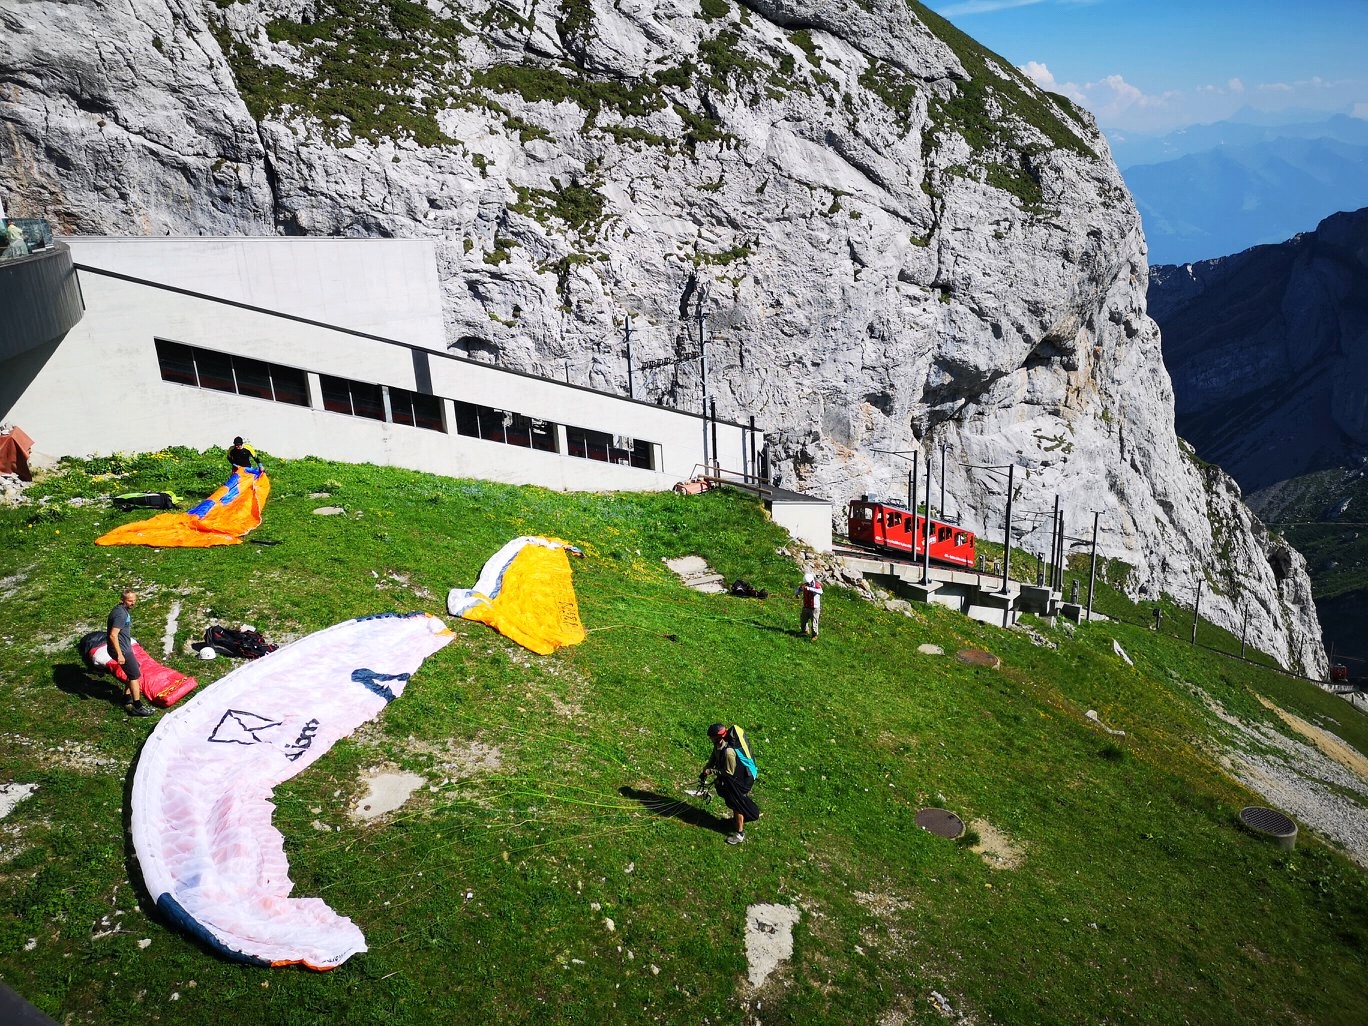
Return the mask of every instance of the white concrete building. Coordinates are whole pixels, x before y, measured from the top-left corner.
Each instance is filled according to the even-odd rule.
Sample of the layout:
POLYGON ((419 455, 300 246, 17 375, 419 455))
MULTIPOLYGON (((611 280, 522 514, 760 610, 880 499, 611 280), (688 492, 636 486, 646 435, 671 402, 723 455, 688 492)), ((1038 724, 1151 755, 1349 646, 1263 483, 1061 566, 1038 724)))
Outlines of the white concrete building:
MULTIPOLYGON (((86 315, 62 337, 1 360, 0 420, 20 425, 36 441, 30 459, 36 466, 68 454, 225 446, 238 434, 276 457, 312 456, 568 490, 662 490, 694 475, 708 462, 753 479, 765 441, 759 430, 497 367, 447 351, 434 247, 424 240, 75 238, 67 240, 77 272, 86 315)), ((783 501, 772 504, 775 519, 818 550, 830 549, 830 506, 805 496, 787 518, 783 501)))

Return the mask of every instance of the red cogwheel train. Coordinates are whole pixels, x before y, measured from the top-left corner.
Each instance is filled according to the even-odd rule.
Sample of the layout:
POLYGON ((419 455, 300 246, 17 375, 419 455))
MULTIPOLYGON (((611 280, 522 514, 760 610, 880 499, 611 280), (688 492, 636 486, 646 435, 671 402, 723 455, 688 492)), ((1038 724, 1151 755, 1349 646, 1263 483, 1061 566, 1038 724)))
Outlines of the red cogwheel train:
MULTIPOLYGON (((872 499, 867 496, 849 503, 847 533, 851 542, 881 551, 923 558, 925 551, 927 517, 896 504, 872 499)), ((962 567, 974 568, 976 559, 974 533, 955 524, 931 517, 929 527, 929 553, 932 560, 962 567)))

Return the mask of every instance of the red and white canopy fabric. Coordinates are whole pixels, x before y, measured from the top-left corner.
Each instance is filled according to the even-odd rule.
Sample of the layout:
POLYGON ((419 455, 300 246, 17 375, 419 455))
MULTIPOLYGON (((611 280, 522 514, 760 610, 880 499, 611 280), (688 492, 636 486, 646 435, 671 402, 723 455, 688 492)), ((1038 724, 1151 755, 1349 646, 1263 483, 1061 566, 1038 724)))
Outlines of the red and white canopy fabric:
POLYGON ((281 833, 272 825, 272 789, 299 773, 401 695, 413 672, 454 637, 441 620, 426 613, 386 614, 347 621, 308 636, 233 671, 160 720, 140 754, 132 787, 132 833, 134 846, 148 891, 164 915, 207 943, 234 958, 258 964, 302 964, 315 969, 332 969, 367 946, 360 928, 317 898, 294 898, 281 833))

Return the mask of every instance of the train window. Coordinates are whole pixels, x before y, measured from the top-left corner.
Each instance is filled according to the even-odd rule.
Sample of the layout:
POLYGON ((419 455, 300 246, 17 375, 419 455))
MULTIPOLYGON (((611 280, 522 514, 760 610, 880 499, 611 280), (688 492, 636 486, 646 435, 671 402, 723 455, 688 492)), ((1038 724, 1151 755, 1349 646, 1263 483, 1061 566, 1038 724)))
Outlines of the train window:
POLYGON ((864 506, 855 508, 852 515, 852 519, 856 519, 863 520, 867 522, 873 520, 873 512, 871 508, 864 506))
POLYGON ((937 528, 936 536, 938 541, 943 542, 950 538, 950 537, 953 532, 951 528, 942 526, 942 527, 937 528))
POLYGON ((967 534, 963 532, 956 533, 954 542, 955 546, 961 546, 967 543, 967 534))
POLYGON ((887 525, 890 527, 897 527, 902 521, 902 516, 898 513, 890 512, 887 516, 887 525))

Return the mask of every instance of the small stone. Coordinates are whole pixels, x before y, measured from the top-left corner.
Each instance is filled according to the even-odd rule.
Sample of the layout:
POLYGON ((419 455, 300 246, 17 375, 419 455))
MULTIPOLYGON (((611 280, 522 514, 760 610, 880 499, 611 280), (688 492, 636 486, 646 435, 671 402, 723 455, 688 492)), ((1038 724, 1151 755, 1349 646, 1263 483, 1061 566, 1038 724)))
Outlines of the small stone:
POLYGON ((315 508, 312 513, 321 516, 332 516, 344 514, 346 510, 341 507, 331 506, 315 508))
POLYGON ((140 950, 144 950, 150 946, 152 942, 150 938, 143 938, 138 941, 137 945, 140 950))

